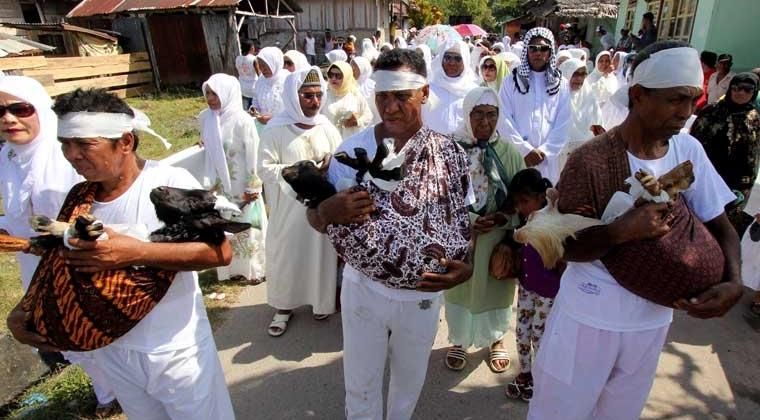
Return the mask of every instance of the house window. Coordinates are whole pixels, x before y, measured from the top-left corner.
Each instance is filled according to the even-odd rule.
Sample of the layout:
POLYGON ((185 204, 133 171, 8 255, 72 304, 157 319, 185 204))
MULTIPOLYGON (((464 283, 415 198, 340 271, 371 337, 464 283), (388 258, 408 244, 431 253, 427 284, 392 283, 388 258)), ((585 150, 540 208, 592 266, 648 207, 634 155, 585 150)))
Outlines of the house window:
POLYGON ((658 39, 672 39, 686 42, 690 41, 698 0, 662 0, 662 11, 658 28, 659 33, 658 39))
POLYGON ((629 0, 625 18, 625 23, 624 27, 632 31, 633 27, 634 19, 636 10, 637 0, 629 0))
POLYGON ((46 52, 46 55, 66 55, 66 49, 64 39, 62 35, 58 34, 39 34, 38 37, 39 42, 51 46, 56 47, 56 50, 50 52, 46 52))
POLYGON ((39 11, 37 7, 34 3, 20 3, 21 8, 23 17, 26 23, 42 23, 42 18, 39 11))

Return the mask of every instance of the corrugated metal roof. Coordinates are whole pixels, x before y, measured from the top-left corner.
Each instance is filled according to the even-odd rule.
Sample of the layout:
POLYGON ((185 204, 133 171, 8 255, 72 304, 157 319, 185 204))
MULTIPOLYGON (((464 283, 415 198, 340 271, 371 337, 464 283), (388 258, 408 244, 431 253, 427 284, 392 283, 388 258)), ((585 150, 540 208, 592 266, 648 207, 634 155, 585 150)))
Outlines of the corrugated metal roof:
POLYGON ((617 17, 619 0, 534 0, 525 3, 525 6, 530 7, 527 12, 536 17, 544 18, 550 15, 554 15, 564 17, 581 17, 612 18, 617 17))
POLYGON ((53 32, 68 31, 85 33, 94 36, 113 42, 117 42, 118 40, 114 35, 118 36, 119 34, 110 30, 110 34, 98 30, 94 30, 74 25, 63 23, 0 23, 1 26, 31 31, 46 31, 53 32))
POLYGON ((51 51, 56 49, 55 47, 12 35, 0 33, 0 57, 31 54, 40 52, 41 51, 51 51))
POLYGON ((68 13, 67 18, 87 17, 101 15, 107 15, 119 13, 131 12, 165 10, 176 10, 196 8, 235 8, 239 4, 240 0, 82 0, 72 11, 68 13))

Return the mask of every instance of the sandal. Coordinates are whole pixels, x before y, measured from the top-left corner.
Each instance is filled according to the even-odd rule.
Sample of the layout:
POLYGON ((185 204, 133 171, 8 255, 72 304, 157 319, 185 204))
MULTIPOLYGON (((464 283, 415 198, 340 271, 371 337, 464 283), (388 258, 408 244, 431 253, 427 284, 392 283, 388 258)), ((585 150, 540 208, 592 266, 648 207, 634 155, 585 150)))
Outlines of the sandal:
POLYGON ((104 404, 98 403, 95 410, 95 417, 99 419, 104 419, 112 417, 118 414, 122 413, 122 409, 116 398, 110 402, 104 404))
POLYGON ((287 314, 283 314, 277 313, 275 314, 272 321, 269 326, 267 331, 270 336, 274 337, 278 337, 282 335, 286 332, 289 320, 293 317, 293 313, 291 312, 287 314))
MULTIPOLYGON (((490 370, 494 373, 503 373, 509 368, 511 361, 509 357, 508 352, 504 349, 498 349, 494 348, 497 343, 493 343, 490 349, 488 364, 490 370), (494 362, 496 361, 504 361, 506 362, 503 368, 497 368, 494 362)), ((497 344, 501 344, 500 342, 497 344)))
POLYGON ((313 316, 314 320, 319 321, 323 321, 328 319, 329 318, 329 314, 313 314, 313 316))
POLYGON ((752 302, 749 306, 749 312, 758 317, 760 317, 760 302, 752 302))
POLYGON ((445 364, 448 369, 455 371, 460 371, 464 369, 467 364, 467 354, 465 350, 461 347, 457 346, 452 346, 448 351, 445 358, 445 364), (449 359, 453 359, 461 362, 461 365, 452 365, 449 359))
POLYGON ((532 381, 523 383, 518 381, 516 377, 512 382, 507 385, 505 389, 505 394, 508 398, 515 399, 521 399, 526 402, 528 402, 532 399, 533 393, 533 385, 532 381))

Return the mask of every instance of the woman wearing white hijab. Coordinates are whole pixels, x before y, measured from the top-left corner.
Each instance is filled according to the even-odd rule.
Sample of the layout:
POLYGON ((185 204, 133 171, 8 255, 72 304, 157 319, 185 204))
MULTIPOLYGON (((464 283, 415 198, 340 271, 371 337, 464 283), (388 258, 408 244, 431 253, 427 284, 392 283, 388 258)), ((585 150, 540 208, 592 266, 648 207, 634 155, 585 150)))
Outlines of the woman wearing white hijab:
MULTIPOLYGON (((41 84, 32 78, 21 76, 0 76, 0 107, 3 112, 0 116, 1 136, 5 142, 0 151, 0 191, 4 214, 0 219, 0 229, 14 236, 25 238, 38 235, 29 225, 29 217, 33 215, 43 215, 55 220, 71 187, 84 180, 64 157, 57 136, 58 119, 51 108, 53 102, 41 84)), ((115 395, 107 384, 101 371, 87 353, 67 352, 63 355, 72 363, 80 364, 92 379, 94 389, 98 402, 96 412, 100 414, 114 414, 115 395)), ((16 253, 23 290, 27 290, 40 260, 37 256, 27 253, 16 253)))
POLYGON ((502 213, 507 207, 507 186, 515 174, 525 168, 524 161, 517 149, 510 142, 500 141, 496 127, 501 113, 496 92, 486 87, 478 87, 469 92, 463 100, 464 118, 453 136, 467 152, 469 159, 469 169, 475 202, 469 206, 470 219, 475 230, 475 245, 472 276, 468 281, 445 292, 445 314, 449 329, 448 336, 452 346, 447 353, 445 363, 450 370, 462 370, 467 363, 467 349, 472 346, 478 348, 489 347, 488 367, 495 373, 505 372, 509 365, 509 358, 502 339, 508 328, 516 287, 515 279, 498 280, 489 273, 489 261, 493 250, 508 233, 508 229, 516 227, 519 223, 519 218, 502 213))
POLYGON ((366 100, 373 114, 373 123, 380 123, 380 117, 375 104, 375 81, 370 76, 372 75, 373 69, 370 61, 363 57, 355 57, 351 62, 351 67, 353 71, 353 75, 359 86, 359 90, 366 100))
POLYGON ((362 45, 361 56, 366 59, 371 63, 379 57, 379 53, 375 47, 375 46, 371 39, 365 37, 362 41, 362 45))
POLYGON ((582 61, 585 66, 589 57, 587 55, 586 51, 583 50, 585 49, 575 48, 571 48, 567 50, 570 54, 571 54, 572 58, 578 59, 582 61))
POLYGON ((434 58, 432 65, 432 75, 429 75, 431 96, 431 100, 423 107, 422 116, 425 125, 443 134, 452 134, 463 121, 463 100, 466 94, 478 85, 476 76, 470 66, 470 51, 468 45, 462 41, 449 41, 441 48, 441 52, 434 58))
POLYGON ((567 132, 567 141, 559 155, 559 172, 563 168, 570 154, 586 141, 596 136, 592 131, 592 126, 602 126, 602 116, 600 107, 590 87, 586 81, 587 75, 587 70, 584 62, 578 59, 569 59, 559 66, 563 76, 568 80, 570 86, 571 106, 572 117, 570 126, 567 132))
POLYGON ((339 130, 344 140, 371 124, 374 117, 367 100, 362 94, 358 85, 353 75, 353 71, 350 64, 344 61, 332 63, 328 70, 328 91, 324 101, 322 112, 339 130))
POLYGON ((234 203, 242 203, 242 214, 236 221, 252 223, 252 228, 234 235, 230 242, 233 249, 233 257, 230 266, 216 268, 219 280, 233 279, 258 283, 264 276, 264 242, 267 220, 261 195, 262 185, 257 175, 256 168, 259 138, 254 120, 240 108, 240 88, 234 77, 220 73, 212 75, 203 85, 202 89, 209 107, 200 113, 201 139, 205 150, 207 177, 203 185, 222 194, 234 203))
POLYGON ((630 54, 622 51, 617 51, 614 55, 612 60, 612 64, 616 78, 618 79, 618 87, 622 86, 627 83, 625 74, 628 67, 626 64, 626 57, 630 54))
POLYGON ((257 60, 261 74, 254 87, 254 95, 252 99, 252 110, 259 124, 266 124, 273 116, 281 111, 283 106, 282 97, 282 89, 285 78, 289 73, 284 67, 284 56, 281 50, 275 47, 266 47, 261 50, 257 56, 257 60))
POLYGON ((330 64, 333 64, 337 62, 345 62, 348 60, 348 56, 343 49, 335 49, 328 52, 326 55, 330 64))
POLYGON ((284 68, 291 73, 297 71, 301 71, 310 68, 308 61, 305 55, 300 52, 296 50, 288 50, 284 55, 284 68))
POLYGON ((595 68, 592 74, 588 76, 587 83, 590 83, 591 88, 600 106, 603 106, 618 89, 618 80, 613 71, 611 54, 607 51, 602 51, 596 56, 595 68))

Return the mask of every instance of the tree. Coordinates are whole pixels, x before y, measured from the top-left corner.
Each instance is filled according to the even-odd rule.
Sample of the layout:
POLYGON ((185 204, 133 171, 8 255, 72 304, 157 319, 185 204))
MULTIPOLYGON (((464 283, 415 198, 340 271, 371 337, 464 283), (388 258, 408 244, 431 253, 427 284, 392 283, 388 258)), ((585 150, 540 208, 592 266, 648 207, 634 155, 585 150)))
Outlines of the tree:
POLYGON ((408 14, 408 16, 415 26, 420 29, 426 26, 441 23, 443 23, 444 13, 441 8, 430 0, 415 0, 410 7, 408 14))

